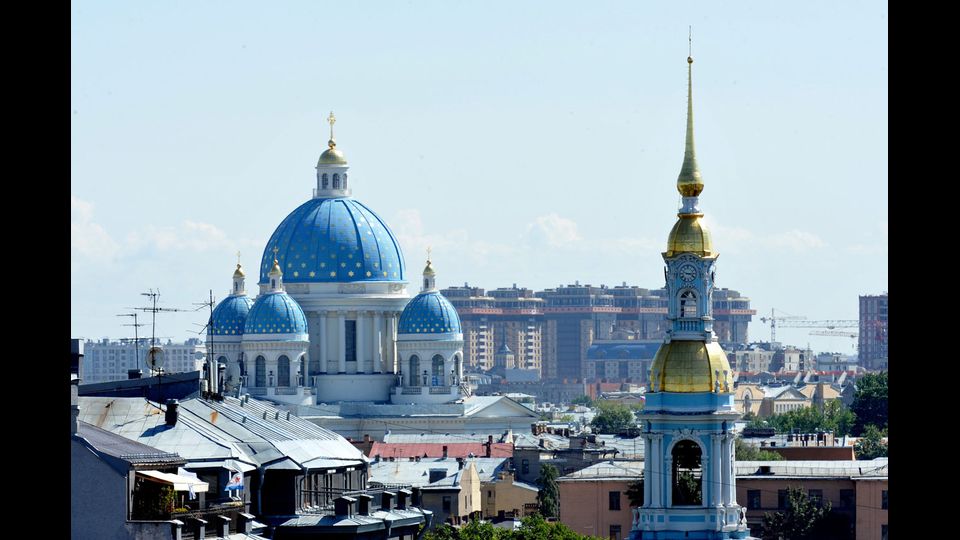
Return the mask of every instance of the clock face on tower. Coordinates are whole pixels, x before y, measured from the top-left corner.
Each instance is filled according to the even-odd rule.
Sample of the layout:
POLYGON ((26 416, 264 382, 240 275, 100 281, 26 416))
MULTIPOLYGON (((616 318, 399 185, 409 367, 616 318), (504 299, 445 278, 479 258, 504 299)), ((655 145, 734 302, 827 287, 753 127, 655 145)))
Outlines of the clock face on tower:
POLYGON ((678 273, 679 277, 685 282, 690 282, 694 280, 697 276, 697 270, 693 265, 689 264, 684 264, 679 268, 678 273))

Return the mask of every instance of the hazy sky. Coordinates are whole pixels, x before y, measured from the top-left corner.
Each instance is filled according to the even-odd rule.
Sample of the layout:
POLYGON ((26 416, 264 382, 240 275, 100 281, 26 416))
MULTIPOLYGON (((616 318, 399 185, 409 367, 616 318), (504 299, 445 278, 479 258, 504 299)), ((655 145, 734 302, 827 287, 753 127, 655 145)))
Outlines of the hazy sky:
MULTIPOLYGON (((432 246, 439 285, 554 287, 568 282, 663 287, 662 252, 679 204, 675 183, 682 160, 685 121, 687 28, 693 24, 694 92, 697 155, 706 186, 700 200, 719 252, 717 286, 737 289, 760 311, 750 327, 751 338, 769 340, 769 327, 758 320, 772 308, 814 319, 857 319, 859 295, 886 291, 888 278, 887 141, 887 8, 884 2, 454 2, 403 2, 74 2, 72 8, 71 303, 73 336, 95 338, 133 335, 118 314, 147 300, 138 294, 152 287, 162 290, 161 306, 193 309, 212 289, 219 300, 227 294, 238 249, 252 281, 265 244, 283 217, 312 195, 316 161, 327 140, 326 115, 335 111, 337 144, 350 161, 353 194, 385 219, 400 240, 415 294, 427 244, 432 246)), ((853 354, 850 338, 808 336, 809 330, 777 329, 780 341, 853 354)), ((206 320, 206 311, 158 316, 157 335, 183 339, 206 320)))

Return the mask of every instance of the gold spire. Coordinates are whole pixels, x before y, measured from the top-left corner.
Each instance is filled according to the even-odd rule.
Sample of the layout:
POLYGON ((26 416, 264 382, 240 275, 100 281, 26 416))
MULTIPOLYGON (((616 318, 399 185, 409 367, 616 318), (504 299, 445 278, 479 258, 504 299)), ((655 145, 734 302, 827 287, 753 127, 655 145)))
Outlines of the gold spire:
POLYGON ((684 160, 677 181, 677 187, 682 196, 689 197, 698 196, 702 191, 704 186, 697 162, 695 152, 693 128, 692 85, 692 30, 691 28, 690 43, 690 55, 687 59, 688 63, 688 108, 684 160))
POLYGON ((283 275, 277 259, 278 248, 275 246, 273 249, 274 257, 273 266, 268 275, 283 275))
POLYGON ((328 149, 323 152, 320 157, 318 162, 318 166, 323 165, 346 165, 347 163, 346 159, 343 153, 336 148, 336 143, 334 136, 333 127, 336 121, 336 118, 333 112, 331 111, 326 121, 330 124, 330 137, 328 141, 328 149))

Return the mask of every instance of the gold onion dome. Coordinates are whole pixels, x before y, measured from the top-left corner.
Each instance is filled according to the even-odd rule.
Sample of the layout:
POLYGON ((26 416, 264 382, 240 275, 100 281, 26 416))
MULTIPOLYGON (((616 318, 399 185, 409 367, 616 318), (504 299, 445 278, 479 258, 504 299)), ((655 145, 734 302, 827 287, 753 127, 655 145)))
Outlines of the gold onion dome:
POLYGON ((670 257, 683 253, 691 253, 703 257, 714 257, 718 254, 714 250, 712 243, 712 236, 702 220, 703 214, 678 214, 679 218, 669 233, 667 249, 665 256, 670 257))
POLYGON ((434 276, 437 274, 432 266, 432 262, 428 259, 426 263, 426 265, 423 271, 423 275, 426 276, 434 276))
POLYGON ((347 163, 345 156, 340 150, 336 149, 336 143, 332 138, 328 142, 329 148, 322 153, 318 161, 318 165, 346 165, 347 163))
POLYGON ((718 343, 697 341, 672 341, 662 345, 658 350, 653 361, 650 372, 651 385, 656 391, 685 393, 704 392, 731 392, 733 387, 732 374, 726 355, 718 343))
POLYGON ((232 277, 239 278, 245 277, 245 274, 242 269, 241 264, 238 263, 235 271, 232 277))
POLYGON ((282 272, 279 263, 275 256, 273 263, 273 266, 268 274, 268 275, 273 276, 277 276, 282 275, 282 272))

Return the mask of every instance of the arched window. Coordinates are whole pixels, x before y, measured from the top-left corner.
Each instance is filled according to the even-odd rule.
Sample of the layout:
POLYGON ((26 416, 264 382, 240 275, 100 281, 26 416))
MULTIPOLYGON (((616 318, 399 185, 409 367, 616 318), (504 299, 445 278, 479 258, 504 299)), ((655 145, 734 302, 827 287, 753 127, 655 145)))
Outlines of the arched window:
POLYGON ((325 172, 321 177, 322 181, 322 189, 325 189, 324 190, 329 188, 329 180, 328 176, 325 172))
POLYGON ((274 289, 276 288, 276 281, 275 279, 271 279, 271 288, 274 289))
POLYGON ((444 372, 444 358, 440 355, 435 355, 432 360, 432 386, 444 386, 445 373, 444 372))
POLYGON ((673 506, 693 506, 702 505, 702 451, 699 445, 691 440, 682 440, 672 447, 672 484, 673 506))
POLYGON ((235 282, 234 285, 234 293, 240 292, 239 291, 239 282, 235 282))
POLYGON ((419 381, 420 361, 419 357, 416 355, 412 355, 409 360, 409 386, 415 387, 420 385, 419 381))
POLYGON ((347 174, 344 174, 343 177, 343 189, 347 189, 348 185, 347 184, 347 174))
POLYGON ((429 283, 428 279, 424 278, 423 284, 423 288, 426 289, 428 288, 429 283))
POLYGON ((333 177, 333 189, 340 189, 340 179, 339 174, 334 174, 333 177))
POLYGON ((281 355, 278 359, 278 386, 283 387, 290 387, 290 359, 285 355, 281 355))
POLYGON ((697 316, 697 299, 696 294, 692 291, 686 291, 680 295, 680 318, 691 318, 697 316))
POLYGON ((262 356, 258 356, 255 361, 255 387, 262 387, 266 386, 266 371, 265 358, 262 356))

